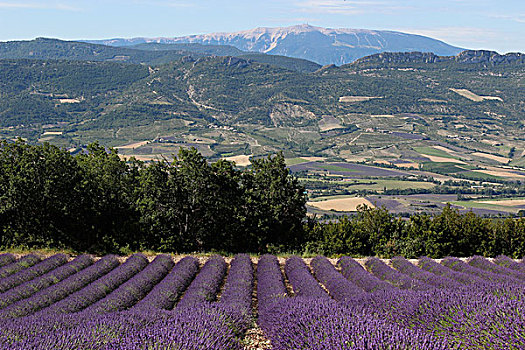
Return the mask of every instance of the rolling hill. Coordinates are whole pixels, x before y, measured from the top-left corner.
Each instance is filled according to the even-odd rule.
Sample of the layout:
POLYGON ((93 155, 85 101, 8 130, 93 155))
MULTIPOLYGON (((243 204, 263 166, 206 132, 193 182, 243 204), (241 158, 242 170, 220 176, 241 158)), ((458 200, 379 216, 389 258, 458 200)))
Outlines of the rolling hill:
POLYGON ((0 42, 0 59, 37 59, 44 60, 53 59, 87 61, 119 62, 124 63, 158 65, 180 60, 183 56, 196 58, 210 56, 235 56, 292 70, 312 72, 320 68, 319 64, 302 59, 273 55, 267 55, 263 53, 253 53, 241 51, 231 46, 193 44, 173 44, 167 45, 141 44, 130 47, 117 47, 88 43, 45 38, 39 38, 29 41, 20 41, 0 42))
POLYGON ((170 44, 181 43, 187 43, 211 45, 230 45, 244 51, 252 51, 276 55, 281 55, 309 60, 322 65, 334 64, 340 65, 352 62, 359 58, 382 52, 410 52, 414 51, 429 52, 444 56, 456 55, 464 49, 449 45, 441 41, 424 36, 392 31, 369 30, 359 29, 335 29, 318 27, 305 24, 290 27, 260 28, 231 33, 214 33, 171 38, 145 38, 94 40, 88 42, 113 46, 130 46, 145 43, 170 44))
MULTIPOLYGON (((340 67, 328 66, 311 73, 298 72, 237 57, 206 56, 197 58, 185 56, 177 61, 157 66, 109 62, 42 60, 2 60, 0 80, 0 122, 3 138, 22 136, 32 140, 48 140, 72 147, 98 139, 110 145, 118 145, 147 140, 157 142, 138 149, 145 154, 169 153, 180 145, 194 145, 211 157, 245 154, 265 154, 282 149, 291 155, 335 157, 341 159, 384 159, 390 161, 401 157, 416 162, 422 155, 413 149, 438 142, 463 149, 459 153, 479 152, 507 157, 512 147, 512 161, 521 162, 523 147, 523 65, 518 62, 488 65, 465 60, 445 59, 431 63, 413 62, 408 69, 406 63, 384 62, 378 57, 340 67)), ((470 51, 460 54, 462 58, 480 56, 481 52, 470 51)), ((501 62, 505 56, 491 58, 501 62)))
MULTIPOLYGON (((74 153, 82 151, 88 143, 98 140, 103 145, 118 147, 122 157, 134 157, 145 161, 164 157, 169 159, 182 147, 194 147, 210 160, 225 158, 247 166, 251 160, 282 150, 290 167, 305 184, 312 199, 349 203, 364 202, 387 207, 396 213, 437 212, 448 202, 465 211, 472 210, 484 215, 506 215, 520 212, 525 189, 524 82, 525 72, 521 54, 498 55, 487 51, 466 51, 453 57, 437 56, 423 53, 377 54, 340 67, 326 66, 312 72, 298 71, 239 57, 225 56, 185 56, 165 64, 138 64, 109 61, 16 59, 0 60, 0 139, 26 138, 31 143, 48 142, 65 147, 74 153), (489 202, 493 195, 509 197, 509 201, 489 202)), ((320 215, 333 214, 331 208, 319 209, 313 203, 309 210, 320 215)), ((279 56, 263 55, 267 59, 279 56)))

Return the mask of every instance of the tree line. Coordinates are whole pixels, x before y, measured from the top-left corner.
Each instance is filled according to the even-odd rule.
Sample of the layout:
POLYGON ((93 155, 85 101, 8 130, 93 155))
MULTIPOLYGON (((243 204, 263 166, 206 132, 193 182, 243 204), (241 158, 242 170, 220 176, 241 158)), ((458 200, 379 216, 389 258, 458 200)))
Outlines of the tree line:
POLYGON ((471 212, 464 214, 447 205, 439 215, 415 214, 407 218, 396 217, 383 208, 360 207, 356 214, 328 221, 306 216, 306 190, 288 170, 282 153, 254 160, 249 168, 237 169, 234 163, 224 160, 209 163, 196 149, 181 149, 172 161, 162 160, 146 163, 133 159, 123 160, 115 150, 93 143, 77 155, 50 144, 30 145, 20 140, 15 142, 0 141, 0 250, 12 248, 56 248, 100 254, 147 250, 182 253, 214 251, 228 253, 246 252, 261 253, 291 253, 392 257, 398 255, 417 257, 424 255, 431 257, 484 255, 491 256, 503 254, 516 258, 525 257, 525 218, 482 218, 471 212))
POLYGON ((510 217, 504 218, 482 218, 471 211, 464 214, 447 204, 439 215, 431 216, 427 214, 414 214, 406 218, 396 217, 383 208, 369 208, 365 206, 360 207, 355 216, 344 216, 333 222, 320 222, 316 220, 308 220, 306 231, 307 235, 304 251, 310 253, 332 255, 376 256, 388 258, 399 255, 411 258, 426 256, 433 258, 442 258, 447 256, 466 257, 477 255, 492 257, 502 254, 515 258, 523 258, 525 254, 525 218, 515 219, 510 217))
POLYGON ((122 160, 116 150, 106 148, 96 143, 90 144, 84 152, 72 156, 68 151, 49 144, 30 145, 20 141, 12 142, 2 141, 0 147, 0 248, 22 247, 29 248, 40 247, 63 248, 96 253, 121 252, 140 250, 167 251, 171 252, 218 251, 238 252, 242 251, 261 252, 271 246, 300 245, 298 239, 302 236, 306 197, 304 188, 289 173, 282 154, 255 160, 249 169, 239 170, 230 162, 221 160, 210 164, 196 149, 181 149, 173 161, 161 160, 147 164, 134 159, 122 160))

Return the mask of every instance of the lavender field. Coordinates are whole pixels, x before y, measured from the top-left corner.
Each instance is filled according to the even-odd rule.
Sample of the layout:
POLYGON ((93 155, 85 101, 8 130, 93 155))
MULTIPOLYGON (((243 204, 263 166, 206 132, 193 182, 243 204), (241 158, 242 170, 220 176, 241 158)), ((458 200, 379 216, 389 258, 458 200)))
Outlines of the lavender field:
POLYGON ((74 258, 61 254, 45 258, 35 254, 19 257, 0 253, 0 349, 20 350, 27 349, 273 349, 525 349, 525 264, 502 256, 490 260, 477 256, 466 260, 450 257, 437 261, 424 257, 412 262, 398 256, 390 260, 371 258, 357 260, 349 257, 331 260, 321 256, 311 259, 304 259, 294 256, 285 259, 270 255, 253 258, 243 253, 229 259, 219 256, 204 258, 161 255, 149 259, 140 253, 124 259, 109 255, 99 259, 84 254, 74 258))

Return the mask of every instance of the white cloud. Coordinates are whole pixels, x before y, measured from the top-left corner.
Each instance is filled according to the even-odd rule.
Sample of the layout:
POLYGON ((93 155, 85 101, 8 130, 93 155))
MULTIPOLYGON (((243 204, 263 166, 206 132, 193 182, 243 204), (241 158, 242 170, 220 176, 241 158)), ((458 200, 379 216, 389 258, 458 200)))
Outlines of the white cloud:
POLYGON ((518 14, 514 15, 490 15, 489 17, 500 19, 508 20, 520 23, 525 23, 525 14, 518 14))
POLYGON ((273 23, 277 23, 282 26, 284 22, 285 23, 289 23, 294 25, 298 23, 312 24, 320 21, 320 19, 315 17, 287 17, 281 16, 283 17, 274 17, 276 18, 270 17, 266 18, 263 20, 269 22, 273 23))
POLYGON ((62 3, 50 3, 46 1, 40 2, 23 2, 18 1, 14 2, 0 2, 0 9, 51 9, 69 11, 77 11, 81 10, 78 7, 72 6, 62 3))
POLYGON ((355 3, 350 1, 332 0, 308 0, 304 1, 296 1, 295 6, 298 10, 306 12, 324 13, 335 14, 359 14, 364 12, 363 9, 359 8, 355 3))
POLYGON ((351 15, 369 13, 390 13, 411 8, 410 6, 396 4, 390 1, 342 0, 296 0, 293 4, 298 11, 304 12, 321 13, 332 14, 351 15))
POLYGON ((177 0, 154 1, 143 0, 134 0, 136 1, 132 1, 136 4, 144 5, 157 6, 170 7, 179 8, 187 8, 196 7, 197 5, 195 1, 177 0))
POLYGON ((465 43, 478 44, 483 44, 493 42, 493 40, 501 36, 501 33, 487 28, 467 27, 462 27, 458 26, 456 27, 443 27, 430 29, 426 28, 396 28, 400 31, 413 34, 418 34, 442 40, 448 43, 465 44, 465 43))

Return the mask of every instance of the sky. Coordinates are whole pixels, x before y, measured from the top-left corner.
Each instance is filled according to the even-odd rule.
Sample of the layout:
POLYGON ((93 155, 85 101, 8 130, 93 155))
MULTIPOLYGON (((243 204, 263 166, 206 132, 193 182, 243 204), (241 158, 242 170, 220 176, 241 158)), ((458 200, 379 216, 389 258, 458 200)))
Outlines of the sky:
POLYGON ((370 1, 354 0, 146 0, 0 0, 0 41, 32 39, 38 37, 49 37, 67 40, 145 37, 170 37, 217 32, 231 32, 261 27, 280 27, 307 23, 311 25, 332 28, 342 28, 392 30, 429 36, 463 48, 496 50, 501 53, 512 52, 525 52, 525 0, 374 0, 370 1))

